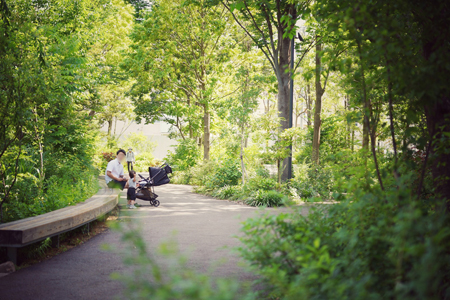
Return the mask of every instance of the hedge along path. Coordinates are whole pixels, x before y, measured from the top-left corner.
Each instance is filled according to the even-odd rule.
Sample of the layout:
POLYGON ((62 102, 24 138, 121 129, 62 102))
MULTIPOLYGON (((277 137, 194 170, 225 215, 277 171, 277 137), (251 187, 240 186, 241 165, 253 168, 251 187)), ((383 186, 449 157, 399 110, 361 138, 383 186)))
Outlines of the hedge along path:
POLYGON ((104 180, 104 176, 99 176, 100 189, 98 193, 85 201, 80 203, 37 216, 7 223, 0 225, 0 247, 6 247, 7 251, 8 259, 17 265, 17 248, 23 247, 43 240, 49 237, 57 236, 59 245, 59 235, 66 232, 87 224, 110 212, 117 206, 120 192, 118 189, 112 189, 107 186, 104 180))

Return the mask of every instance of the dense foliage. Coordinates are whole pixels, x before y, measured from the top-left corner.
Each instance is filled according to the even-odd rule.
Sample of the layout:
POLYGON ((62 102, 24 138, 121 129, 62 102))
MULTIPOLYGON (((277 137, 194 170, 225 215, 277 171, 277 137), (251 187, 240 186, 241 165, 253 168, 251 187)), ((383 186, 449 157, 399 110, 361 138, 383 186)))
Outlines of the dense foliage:
POLYGON ((117 131, 117 121, 150 123, 165 122, 172 126, 168 136, 179 143, 165 158, 175 168, 172 182, 195 185, 198 192, 254 206, 276 206, 319 202, 306 218, 295 206, 288 214, 266 215, 244 223, 240 252, 263 282, 261 294, 246 293, 235 281, 216 282, 185 269, 162 276, 158 262, 149 256, 139 235, 126 231, 123 236, 139 252, 127 260, 134 265, 144 260, 143 269, 154 281, 138 275, 127 281, 129 299, 147 296, 162 299, 184 298, 206 299, 449 299, 450 241, 450 85, 450 6, 448 1, 395 0, 287 1, 208 0, 144 1, 41 1, 0 1, 0 181, 0 210, 3 222, 34 215, 77 202, 95 191, 97 170, 103 170, 118 148, 135 148, 137 170, 145 170, 156 163, 152 153, 156 145, 143 134, 124 135, 117 131), (289 113, 291 87, 294 114, 289 113), (293 170, 286 169, 291 154, 293 170), (108 133, 97 132, 105 124, 108 133), (57 194, 72 195, 61 200, 57 194))
MULTIPOLYGON (((240 293, 227 295, 228 299, 254 298, 289 299, 449 299, 449 201, 450 97, 447 81, 449 77, 450 6, 444 1, 421 2, 417 1, 289 1, 281 5, 278 1, 239 1, 186 1, 191 9, 201 11, 205 7, 225 7, 230 22, 235 22, 250 39, 251 47, 262 50, 263 59, 253 58, 259 67, 234 68, 240 85, 220 74, 221 90, 228 88, 230 94, 214 105, 210 112, 211 131, 214 137, 208 155, 200 159, 202 140, 195 134, 193 140, 181 143, 168 158, 180 167, 172 178, 174 182, 197 185, 197 191, 223 199, 238 200, 250 205, 272 206, 310 201, 339 200, 337 204, 318 205, 305 218, 299 209, 277 215, 268 215, 245 222, 240 252, 259 276, 264 289, 257 295, 240 293), (292 70, 294 74, 294 129, 281 130, 284 100, 284 76, 270 74, 278 70, 274 64, 281 56, 285 61, 285 69, 291 58, 286 50, 285 40, 296 36, 296 30, 302 34, 302 41, 295 41, 298 54, 292 70), (289 145, 293 147, 294 178, 285 182, 284 167, 289 145), (259 105, 251 106, 253 99, 258 99, 259 105)), ((172 83, 186 71, 172 63, 172 83)), ((207 294, 210 299, 221 299, 220 294, 207 294)), ((178 102, 175 97, 169 97, 171 106, 178 102)), ((248 62, 254 54, 244 51, 248 62)), ((157 106, 160 100, 156 97, 150 102, 157 106)), ((170 298, 169 294, 161 295, 161 299, 170 298)), ((147 23, 154 17, 149 13, 147 23)))
POLYGON ((126 18, 127 12, 132 17, 131 8, 120 1, 1 1, 0 10, 0 148, 0 223, 44 213, 86 199, 98 190, 98 170, 92 166, 98 130, 96 111, 102 111, 101 87, 119 76, 111 64, 117 57, 116 48, 110 46, 121 38, 120 26, 110 26, 112 22, 121 25, 126 18))

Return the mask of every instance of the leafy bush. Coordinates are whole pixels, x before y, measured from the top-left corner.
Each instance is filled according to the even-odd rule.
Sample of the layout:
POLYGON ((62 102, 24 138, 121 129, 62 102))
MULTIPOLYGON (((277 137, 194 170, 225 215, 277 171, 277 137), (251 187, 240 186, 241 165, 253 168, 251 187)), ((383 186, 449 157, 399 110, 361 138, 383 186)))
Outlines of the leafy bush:
POLYGON ((192 175, 191 170, 187 170, 185 171, 178 171, 174 172, 172 177, 171 178, 171 183, 176 184, 189 184, 191 183, 192 175))
POLYGON ((292 188, 296 189, 298 195, 302 198, 308 198, 319 197, 323 199, 330 199, 333 191, 335 190, 334 185, 334 176, 332 170, 328 167, 323 167, 316 166, 308 168, 306 176, 299 176, 294 178, 291 182, 292 188))
POLYGON ((203 161, 199 163, 190 169, 190 173, 192 174, 192 177, 190 181, 190 184, 198 186, 205 186, 206 182, 209 178, 211 175, 215 173, 215 169, 219 167, 218 166, 217 162, 211 160, 209 161, 203 161))
POLYGON ((253 195, 245 200, 245 203, 251 206, 255 206, 257 207, 261 206, 274 207, 281 206, 287 199, 287 197, 283 194, 279 192, 272 190, 267 191, 263 190, 257 190, 257 191, 253 193, 253 195))
POLYGON ((409 190, 401 189, 392 191, 383 196, 379 192, 366 193, 360 190, 347 202, 312 211, 307 218, 302 216, 298 210, 291 213, 283 213, 276 216, 268 214, 258 219, 251 219, 245 222, 243 229, 244 236, 240 239, 244 245, 240 250, 243 257, 250 262, 254 271, 261 276, 269 296, 279 299, 444 299, 450 298, 450 218, 448 214, 432 212, 424 208, 422 203, 412 198, 409 190))
POLYGON ((226 186, 222 187, 215 191, 212 195, 221 199, 229 199, 236 195, 241 191, 241 187, 237 185, 224 185, 226 186))
POLYGON ((254 191, 257 190, 272 190, 276 188, 277 184, 277 183, 274 179, 265 177, 257 176, 253 177, 250 177, 248 181, 247 181, 245 185, 245 189, 254 191))
POLYGON ((217 164, 214 169, 212 173, 206 176, 205 187, 210 189, 214 189, 222 187, 226 185, 237 185, 242 175, 240 170, 240 166, 238 161, 231 159, 226 159, 217 164))
POLYGON ((106 163, 107 163, 115 159, 116 158, 116 154, 113 152, 103 152, 101 153, 102 157, 106 163))
POLYGON ((143 153, 136 154, 135 157, 135 163, 133 167, 135 171, 140 172, 148 172, 148 168, 153 165, 155 161, 154 158, 153 154, 149 152, 141 152, 143 153))
POLYGON ((267 168, 263 167, 260 167, 256 169, 255 172, 258 177, 267 178, 271 177, 270 176, 269 170, 267 168))
POLYGON ((178 145, 176 147, 175 152, 170 151, 165 159, 167 162, 173 166, 176 171, 180 170, 184 171, 196 165, 200 158, 200 151, 198 146, 196 140, 192 139, 187 139, 183 140, 180 140, 178 145))
POLYGON ((4 221, 9 222, 42 214, 71 205, 73 205, 90 197, 97 192, 99 188, 98 181, 98 172, 92 167, 86 167, 82 161, 69 157, 69 159, 60 159, 56 158, 52 160, 53 166, 49 166, 46 179, 42 187, 38 178, 29 172, 20 174, 17 184, 15 185, 11 195, 11 201, 4 204, 4 221))

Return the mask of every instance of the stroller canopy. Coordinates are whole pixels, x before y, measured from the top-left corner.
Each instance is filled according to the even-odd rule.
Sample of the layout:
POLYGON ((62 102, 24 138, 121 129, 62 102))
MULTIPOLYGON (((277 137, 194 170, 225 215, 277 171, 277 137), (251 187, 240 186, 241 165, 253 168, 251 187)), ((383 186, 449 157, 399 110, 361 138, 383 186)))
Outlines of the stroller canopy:
POLYGON ((166 168, 159 168, 149 167, 149 175, 152 181, 152 185, 154 186, 158 186, 166 184, 170 182, 170 180, 167 175, 166 170, 166 168))

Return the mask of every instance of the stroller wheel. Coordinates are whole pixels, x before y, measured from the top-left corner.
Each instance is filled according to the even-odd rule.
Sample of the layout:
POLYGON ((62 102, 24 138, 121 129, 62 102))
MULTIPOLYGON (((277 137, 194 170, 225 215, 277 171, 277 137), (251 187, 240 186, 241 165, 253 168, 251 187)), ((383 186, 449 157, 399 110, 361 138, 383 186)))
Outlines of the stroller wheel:
POLYGON ((159 200, 154 200, 153 203, 154 206, 157 207, 159 206, 160 202, 159 200))

